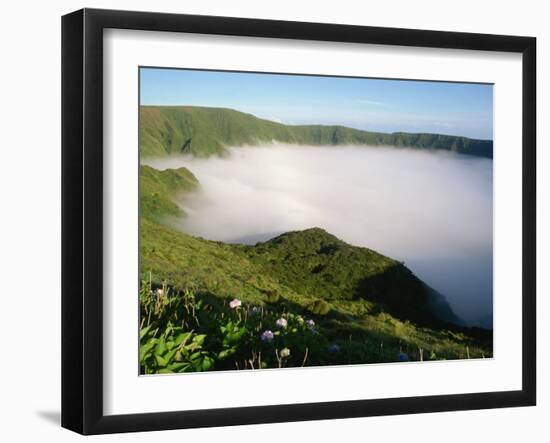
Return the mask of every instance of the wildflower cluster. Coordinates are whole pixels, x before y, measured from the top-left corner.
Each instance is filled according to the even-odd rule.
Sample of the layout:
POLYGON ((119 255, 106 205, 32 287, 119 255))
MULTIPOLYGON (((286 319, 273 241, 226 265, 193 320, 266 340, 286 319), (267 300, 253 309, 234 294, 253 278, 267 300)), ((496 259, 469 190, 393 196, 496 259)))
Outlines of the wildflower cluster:
MULTIPOLYGON (((346 364, 366 361, 366 356, 372 355, 379 360, 381 355, 389 361, 402 361, 417 360, 418 356, 411 357, 410 347, 398 352, 395 346, 385 346, 380 341, 358 340, 348 336, 336 335, 312 318, 288 310, 288 306, 283 303, 260 305, 247 304, 240 297, 233 297, 220 303, 219 299, 190 290, 176 292, 167 285, 154 286, 142 283, 142 289, 140 293, 141 321, 140 365, 142 374, 196 371, 275 368, 317 365, 346 364)), ((426 352, 425 356, 430 359, 440 358, 433 353, 426 352)))

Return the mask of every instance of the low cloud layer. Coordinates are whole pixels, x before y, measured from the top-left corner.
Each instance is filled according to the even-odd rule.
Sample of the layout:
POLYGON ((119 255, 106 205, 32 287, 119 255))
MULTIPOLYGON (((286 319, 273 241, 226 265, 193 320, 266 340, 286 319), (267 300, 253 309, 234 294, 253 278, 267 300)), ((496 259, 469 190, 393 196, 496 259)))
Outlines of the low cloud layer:
POLYGON ((445 152, 424 152, 416 150, 375 147, 310 147, 287 145, 270 145, 264 147, 232 148, 226 158, 197 159, 189 157, 149 160, 148 164, 159 169, 185 166, 195 174, 201 183, 201 189, 180 203, 189 215, 179 226, 186 232, 209 239, 253 244, 284 232, 318 226, 354 245, 369 247, 406 263, 418 276, 447 297, 456 313, 471 324, 487 324, 487 318, 492 312, 492 161, 445 152))

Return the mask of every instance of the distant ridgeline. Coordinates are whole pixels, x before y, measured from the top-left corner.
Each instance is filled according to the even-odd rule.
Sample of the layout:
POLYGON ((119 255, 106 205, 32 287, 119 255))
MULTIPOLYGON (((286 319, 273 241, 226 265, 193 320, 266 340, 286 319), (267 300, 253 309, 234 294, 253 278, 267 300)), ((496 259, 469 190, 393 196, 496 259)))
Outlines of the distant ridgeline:
POLYGON ((342 126, 328 125, 287 125, 258 118, 252 115, 230 109, 187 106, 140 106, 140 153, 145 156, 156 156, 186 153, 201 157, 224 153, 227 146, 255 145, 274 141, 284 143, 311 145, 352 145, 391 146, 453 151, 458 153, 488 158, 493 158, 493 140, 481 140, 449 135, 399 132, 393 133, 369 132, 342 126))

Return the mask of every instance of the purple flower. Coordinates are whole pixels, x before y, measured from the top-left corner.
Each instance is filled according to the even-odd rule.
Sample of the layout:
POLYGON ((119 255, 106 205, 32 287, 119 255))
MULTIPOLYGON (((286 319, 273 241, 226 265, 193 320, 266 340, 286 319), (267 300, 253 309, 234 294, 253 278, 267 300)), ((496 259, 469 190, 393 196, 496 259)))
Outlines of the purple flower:
POLYGON ((310 328, 313 328, 315 326, 315 322, 312 320, 310 319, 306 321, 306 325, 310 328))
POLYGON ((232 310, 233 309, 240 307, 242 303, 240 300, 235 298, 230 303, 229 301, 229 306, 232 310))
POLYGON ((397 356, 399 361, 402 362, 410 361, 409 360, 409 358, 407 354, 403 352, 399 352, 398 356, 397 356))
POLYGON ((276 322, 276 326, 279 328, 286 328, 288 323, 286 319, 284 318, 279 318, 276 322))
POLYGON ((261 340, 268 343, 272 342, 274 338, 274 335, 272 331, 270 330, 265 330, 261 335, 261 340))
POLYGON ((340 351, 340 347, 339 345, 334 343, 335 344, 331 344, 328 349, 330 353, 336 353, 340 351))

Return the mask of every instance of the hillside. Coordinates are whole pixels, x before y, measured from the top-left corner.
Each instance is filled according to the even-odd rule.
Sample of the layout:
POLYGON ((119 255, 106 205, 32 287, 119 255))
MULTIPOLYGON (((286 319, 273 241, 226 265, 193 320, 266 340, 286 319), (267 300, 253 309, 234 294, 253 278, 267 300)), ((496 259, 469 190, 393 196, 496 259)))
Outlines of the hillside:
POLYGON ((437 323, 438 319, 459 324, 460 320, 456 316, 443 296, 430 288, 401 263, 369 249, 350 245, 320 228, 313 228, 302 231, 289 232, 263 243, 259 243, 252 247, 242 247, 246 254, 255 263, 260 265, 265 273, 285 283, 299 293, 310 296, 318 296, 327 301, 344 301, 367 300, 384 305, 385 309, 401 319, 430 324, 437 323))
POLYGON ((158 342, 160 332, 170 342, 175 342, 173 325, 181 325, 178 334, 198 334, 202 355, 184 365, 144 353, 141 369, 146 372, 221 369, 252 366, 271 367, 282 364, 278 355, 264 356, 261 364, 254 355, 266 346, 257 340, 267 323, 275 331, 275 320, 282 318, 296 324, 284 334, 303 334, 300 339, 285 335, 285 341, 278 335, 273 339, 300 352, 296 361, 286 360, 286 364, 298 366, 308 359, 308 364, 335 364, 392 361, 403 351, 412 359, 424 359, 424 351, 431 359, 491 356, 491 332, 451 324, 455 317, 445 300, 426 285, 401 263, 369 249, 352 246, 319 228, 290 232, 252 246, 210 241, 185 234, 164 224, 166 218, 183 215, 171 198, 179 192, 187 192, 200 186, 195 177, 185 168, 161 171, 143 166, 141 170, 140 267, 143 347, 158 342), (228 301, 238 298, 240 310, 229 309, 228 301), (328 350, 333 345, 347 350, 345 356, 328 350), (309 319, 316 325, 314 331, 305 327, 302 319, 309 319))
POLYGON ((181 216, 185 215, 182 209, 174 203, 173 198, 179 193, 192 191, 199 186, 198 180, 187 168, 171 169, 160 171, 146 165, 140 165, 140 188, 139 192, 140 200, 140 216, 150 218, 156 218, 164 216, 181 216))
POLYGON ((262 143, 276 142, 310 145, 362 145, 407 147, 421 149, 447 150, 463 154, 489 158, 493 157, 493 142, 489 140, 479 140, 462 137, 434 134, 396 132, 392 133, 371 132, 340 126, 318 125, 286 125, 258 118, 252 115, 230 109, 187 106, 140 106, 140 153, 144 156, 159 156, 186 153, 204 157, 216 154, 224 154, 226 146, 256 145, 262 143))
POLYGON ((340 307, 357 305, 367 302, 404 321, 409 320, 421 325, 440 326, 452 319, 440 319, 431 311, 432 296, 429 288, 407 268, 398 262, 368 249, 351 246, 318 228, 284 234, 273 241, 259 243, 254 246, 236 245, 209 241, 187 235, 150 221, 142 220, 141 242, 142 271, 151 272, 158 282, 169 281, 175 287, 182 289, 190 287, 225 298, 237 294, 242 300, 261 305, 268 302, 285 301, 313 310, 316 303, 338 311, 340 307))

